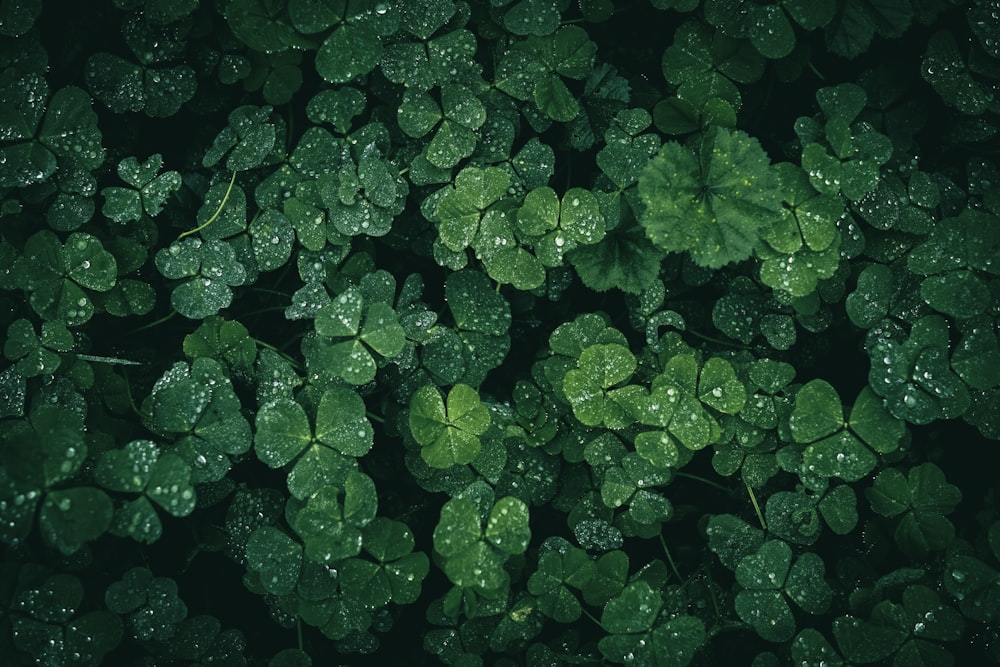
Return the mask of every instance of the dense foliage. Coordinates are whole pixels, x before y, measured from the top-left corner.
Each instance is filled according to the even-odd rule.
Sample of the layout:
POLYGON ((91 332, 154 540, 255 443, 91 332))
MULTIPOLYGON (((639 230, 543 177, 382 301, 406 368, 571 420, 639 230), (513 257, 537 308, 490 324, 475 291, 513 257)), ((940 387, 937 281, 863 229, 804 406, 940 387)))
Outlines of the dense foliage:
POLYGON ((121 0, 69 3, 0 1, 0 661, 5 665, 209 665, 413 664, 480 665, 967 665, 1000 662, 1000 501, 991 454, 1000 433, 1000 3, 989 0, 121 0))

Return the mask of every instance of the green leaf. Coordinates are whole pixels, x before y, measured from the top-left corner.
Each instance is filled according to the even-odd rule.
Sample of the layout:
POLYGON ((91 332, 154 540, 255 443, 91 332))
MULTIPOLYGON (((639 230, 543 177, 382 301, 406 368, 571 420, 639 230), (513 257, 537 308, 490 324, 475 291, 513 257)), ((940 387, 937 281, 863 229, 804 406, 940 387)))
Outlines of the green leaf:
POLYGON ((825 380, 816 379, 803 386, 796 395, 795 406, 789 420, 789 427, 796 442, 815 442, 842 429, 844 425, 843 412, 837 391, 825 380))
POLYGON ((361 22, 340 24, 322 44, 316 54, 316 70, 322 78, 331 83, 341 84, 368 73, 376 66, 383 52, 382 43, 377 34, 367 25, 361 22))
POLYGON ((302 563, 302 545, 291 538, 285 533, 272 526, 261 526, 251 534, 246 546, 247 567, 260 575, 261 584, 267 592, 276 595, 286 595, 292 592, 299 580, 302 563))
POLYGON ((436 468, 447 468, 454 465, 471 463, 477 456, 481 446, 479 436, 485 433, 490 423, 490 414, 480 401, 478 391, 466 385, 457 384, 448 392, 446 405, 436 387, 424 386, 416 391, 410 401, 409 426, 415 440, 422 446, 421 455, 428 464, 436 468))
POLYGON ((254 449, 259 459, 270 467, 277 468, 289 463, 312 442, 312 434, 308 418, 302 406, 288 398, 279 398, 260 406, 256 416, 256 427, 254 439, 254 449))
POLYGON ((478 332, 496 336, 506 335, 510 327, 511 319, 510 306, 504 297, 494 289, 487 277, 480 272, 469 270, 450 273, 445 283, 445 298, 454 317, 456 327, 461 330, 478 332))
POLYGON ((97 539, 110 527, 113 513, 113 506, 109 497, 101 490, 90 487, 75 487, 62 490, 54 490, 48 493, 42 503, 39 515, 39 529, 44 539, 63 554, 68 555, 75 553, 86 543, 97 539))
POLYGON ((499 499, 491 510, 486 523, 485 534, 486 539, 498 549, 508 554, 519 554, 524 552, 527 547, 531 534, 528 522, 529 518, 527 505, 519 499, 507 496, 499 499))
POLYGON ((577 418, 586 425, 594 425, 605 423, 612 424, 621 418, 623 410, 615 401, 611 400, 607 390, 631 377, 636 367, 635 358, 627 348, 617 343, 593 345, 585 349, 580 355, 578 367, 566 373, 563 387, 577 418))
POLYGON ((324 392, 320 398, 316 421, 316 440, 333 448, 348 456, 360 457, 368 453, 373 443, 374 431, 366 416, 366 407, 362 398, 353 390, 342 387, 333 387, 324 392))
POLYGON ((672 252, 690 251, 697 265, 715 268, 748 258, 762 231, 774 223, 780 208, 780 190, 767 156, 756 140, 741 132, 715 128, 705 134, 696 152, 676 143, 667 143, 643 171, 639 184, 639 193, 647 208, 641 222, 656 247, 672 252))
POLYGON ((736 414, 742 409, 746 401, 746 392, 742 383, 738 378, 731 363, 721 358, 713 357, 707 360, 702 368, 698 388, 698 398, 707 405, 726 414, 736 414))
POLYGON ((601 618, 601 626, 607 631, 614 634, 637 633, 647 631, 652 628, 663 605, 663 601, 658 592, 653 590, 645 581, 639 580, 628 585, 617 595, 610 600, 604 608, 601 618))

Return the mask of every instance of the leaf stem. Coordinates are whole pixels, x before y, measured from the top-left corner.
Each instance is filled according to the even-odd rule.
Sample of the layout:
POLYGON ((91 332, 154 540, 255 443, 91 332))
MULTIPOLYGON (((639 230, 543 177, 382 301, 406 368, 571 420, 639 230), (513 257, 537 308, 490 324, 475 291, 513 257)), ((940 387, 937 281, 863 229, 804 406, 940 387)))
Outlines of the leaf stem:
POLYGON ((193 229, 181 233, 177 238, 177 240, 201 231, 214 221, 220 214, 228 200, 235 182, 237 171, 233 170, 231 179, 221 202, 215 211, 204 223, 193 229))
POLYGON ((767 530, 767 526, 754 492, 750 485, 746 483, 746 487, 750 497, 751 501, 761 525, 762 529, 767 530))
POLYGON ((728 494, 731 493, 730 489, 720 484, 700 476, 679 471, 674 474, 679 477, 684 477, 704 483, 728 494))

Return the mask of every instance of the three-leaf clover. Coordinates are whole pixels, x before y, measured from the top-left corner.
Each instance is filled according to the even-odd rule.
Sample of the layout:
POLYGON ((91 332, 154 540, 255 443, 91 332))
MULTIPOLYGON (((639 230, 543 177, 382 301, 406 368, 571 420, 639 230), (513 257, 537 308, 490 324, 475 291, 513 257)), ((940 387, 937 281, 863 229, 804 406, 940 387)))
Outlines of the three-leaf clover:
POLYGON ((894 535, 897 543, 904 552, 915 558, 922 558, 932 551, 944 550, 955 538, 955 528, 945 516, 960 502, 962 495, 959 488, 947 482, 941 469, 932 463, 925 463, 911 468, 907 476, 895 468, 888 468, 879 473, 871 487, 865 491, 873 510, 880 515, 888 517, 902 516, 896 527, 894 535))
POLYGON ((125 188, 115 186, 104 188, 100 193, 107 199, 101 213, 119 223, 139 220, 143 214, 153 217, 160 213, 168 197, 181 186, 181 175, 175 171, 168 171, 157 175, 162 166, 162 156, 157 153, 150 156, 145 163, 140 163, 136 157, 126 157, 119 164, 117 169, 120 178, 133 187, 125 188))
POLYGON ((821 558, 813 552, 805 552, 793 561, 792 549, 783 540, 768 540, 754 552, 742 558, 735 569, 736 581, 745 588, 736 595, 734 603, 737 614, 755 629, 762 638, 776 642, 788 640, 794 634, 795 620, 786 600, 786 595, 804 610, 814 614, 825 613, 832 599, 832 591, 824 579, 825 567, 821 558))
POLYGON ((871 389, 866 386, 860 393, 851 409, 850 418, 845 422, 839 396, 835 388, 823 379, 815 379, 801 387, 795 397, 795 404, 788 422, 793 439, 799 443, 808 443, 802 453, 804 472, 825 477, 839 477, 848 481, 857 481, 874 469, 878 462, 874 452, 883 454, 896 451, 905 432, 905 424, 891 415, 871 389))
POLYGON ((159 250, 155 257, 156 266, 164 277, 182 281, 174 287, 171 296, 171 304, 180 314, 192 319, 203 319, 230 305, 233 298, 232 287, 242 285, 247 277, 246 269, 239 261, 232 246, 224 241, 214 239, 206 241, 196 238, 185 238, 159 250))
POLYGON ((160 506, 172 516, 185 517, 193 511, 196 503, 195 491, 190 482, 191 469, 180 457, 170 453, 163 453, 153 440, 134 440, 125 445, 122 449, 110 450, 102 454, 95 469, 95 478, 100 485, 109 490, 124 493, 144 495, 129 500, 116 510, 114 522, 110 530, 117 534, 130 536, 139 541, 151 543, 161 537, 162 525, 150 501, 160 506))
POLYGON ((382 358, 394 357, 402 351, 405 345, 405 332, 400 324, 396 313, 388 302, 378 300, 366 299, 359 288, 350 287, 316 311, 314 324, 316 332, 323 340, 319 358, 325 371, 354 385, 362 385, 375 379, 378 366, 374 354, 382 358))
POLYGON ((530 538, 528 506, 521 500, 511 497, 499 498, 484 518, 473 500, 463 497, 449 499, 442 508, 439 521, 433 535, 435 551, 444 558, 444 570, 451 581, 460 587, 473 589, 487 597, 495 597, 507 587, 509 576, 503 565, 509 556, 524 553, 530 538))
POLYGON ((434 386, 423 386, 414 393, 410 401, 409 426, 414 439, 421 445, 421 456, 428 465, 437 468, 444 468, 472 462, 479 453, 481 445, 479 436, 485 433, 490 424, 490 413, 481 402, 478 392, 468 385, 458 384, 449 390, 446 401, 442 399, 440 391, 434 386))

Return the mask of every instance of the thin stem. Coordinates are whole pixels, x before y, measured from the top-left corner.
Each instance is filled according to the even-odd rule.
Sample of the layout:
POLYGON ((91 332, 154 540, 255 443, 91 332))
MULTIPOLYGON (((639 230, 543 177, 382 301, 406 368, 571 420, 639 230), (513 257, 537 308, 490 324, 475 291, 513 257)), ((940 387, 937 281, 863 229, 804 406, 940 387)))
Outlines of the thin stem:
POLYGON ((767 526, 754 492, 750 485, 746 483, 746 487, 750 497, 751 501, 761 525, 762 529, 767 530, 767 526))
POLYGON ((201 231, 214 221, 220 214, 228 200, 235 182, 237 172, 233 171, 231 179, 221 202, 216 210, 204 223, 193 229, 181 233, 176 240, 179 240, 187 236, 201 231))

